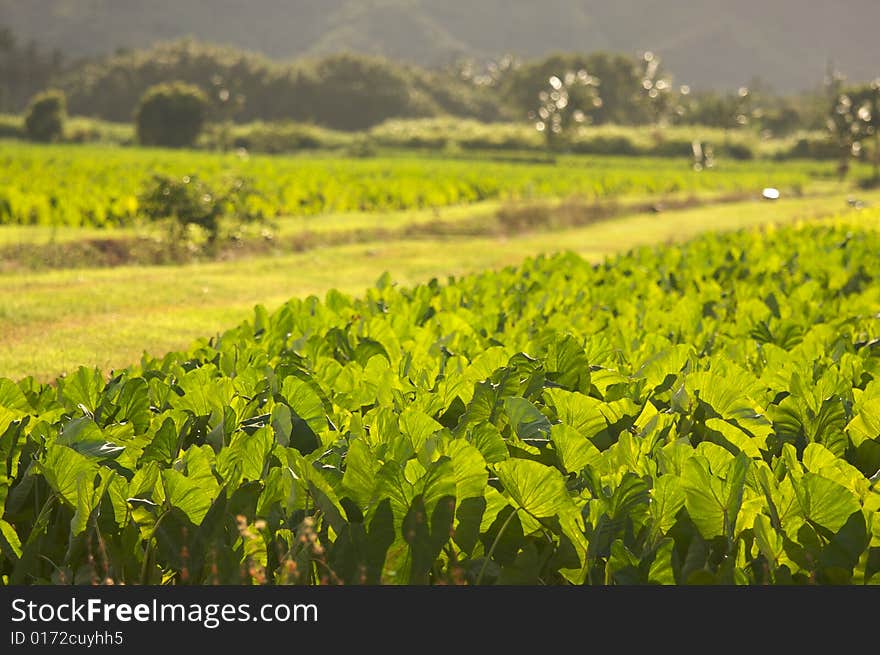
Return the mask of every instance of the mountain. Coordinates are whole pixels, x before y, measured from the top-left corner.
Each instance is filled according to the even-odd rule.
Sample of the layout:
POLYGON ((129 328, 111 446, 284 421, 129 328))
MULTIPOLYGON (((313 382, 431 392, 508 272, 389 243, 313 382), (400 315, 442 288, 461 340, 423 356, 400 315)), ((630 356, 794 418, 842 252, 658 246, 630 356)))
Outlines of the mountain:
POLYGON ((657 51, 680 82, 700 87, 727 88, 738 86, 757 76, 784 91, 801 89, 819 83, 830 60, 851 79, 864 80, 880 77, 879 0, 701 0, 540 0, 258 0, 0 0, 0 25, 8 25, 20 39, 33 39, 46 48, 57 48, 72 57, 104 54, 120 49, 141 48, 159 41, 190 35, 200 39, 242 47, 283 59, 345 51, 366 52, 427 65, 444 64, 461 57, 487 59, 508 53, 532 58, 556 51, 583 51, 608 50, 629 53, 645 50, 657 51))

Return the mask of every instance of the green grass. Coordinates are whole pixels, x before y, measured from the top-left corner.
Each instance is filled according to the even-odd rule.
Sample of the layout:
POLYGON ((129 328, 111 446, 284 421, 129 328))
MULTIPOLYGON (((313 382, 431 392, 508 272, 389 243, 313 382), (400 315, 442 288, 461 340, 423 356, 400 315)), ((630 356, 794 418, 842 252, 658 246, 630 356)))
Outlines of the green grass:
MULTIPOLYGON (((641 214, 566 231, 526 234, 511 238, 430 239, 325 247, 302 253, 182 266, 132 267, 4 274, 0 288, 0 377, 19 378, 30 374, 46 380, 81 365, 96 365, 105 369, 123 367, 135 362, 145 351, 155 355, 185 347, 193 339, 218 332, 247 317, 256 303, 274 308, 290 298, 322 293, 332 288, 355 293, 372 284, 385 271, 390 271, 395 281, 404 284, 510 265, 537 253, 573 250, 592 260, 639 245, 683 240, 702 232, 784 222, 840 212, 847 207, 845 193, 823 197, 783 200, 775 203, 749 202, 654 214, 641 214)), ((868 203, 880 203, 880 191, 860 196, 868 203)))

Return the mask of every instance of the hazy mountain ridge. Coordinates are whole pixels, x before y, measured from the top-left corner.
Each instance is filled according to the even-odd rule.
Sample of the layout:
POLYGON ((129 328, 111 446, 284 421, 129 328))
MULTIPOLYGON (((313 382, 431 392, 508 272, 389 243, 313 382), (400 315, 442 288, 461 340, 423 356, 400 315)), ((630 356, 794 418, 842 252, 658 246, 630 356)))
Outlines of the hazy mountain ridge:
POLYGON ((759 75, 785 91, 817 84, 830 58, 853 79, 869 79, 880 76, 880 40, 875 36, 880 20, 880 4, 874 0, 844 0, 833 4, 809 0, 705 0, 700 3, 681 0, 542 0, 541 4, 526 0, 215 0, 209 3, 193 0, 0 0, 0 24, 10 25, 21 38, 33 38, 46 47, 56 47, 73 56, 109 53, 119 48, 135 48, 186 35, 256 50, 277 58, 324 54, 345 50, 374 53, 427 65, 447 63, 460 56, 488 58, 508 52, 529 58, 555 51, 613 50, 627 53, 650 48, 660 53, 680 81, 702 86, 733 87, 759 75))

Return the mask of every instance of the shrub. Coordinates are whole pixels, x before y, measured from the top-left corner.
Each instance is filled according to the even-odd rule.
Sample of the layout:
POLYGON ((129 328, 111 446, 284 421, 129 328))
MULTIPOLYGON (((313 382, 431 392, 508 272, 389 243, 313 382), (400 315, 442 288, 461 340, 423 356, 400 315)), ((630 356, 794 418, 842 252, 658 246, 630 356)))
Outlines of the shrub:
POLYGON ((820 137, 802 137, 797 140, 794 145, 785 152, 781 154, 780 158, 788 159, 793 158, 812 159, 831 160, 838 159, 840 155, 840 147, 829 137, 824 135, 820 137))
POLYGON ((6 114, 0 114, 0 138, 11 138, 16 139, 24 137, 24 131, 23 122, 20 117, 6 114))
POLYGON ((597 135, 584 139, 577 139, 571 145, 571 151, 580 154, 613 155, 634 155, 638 154, 638 148, 628 137, 620 135, 597 135))
POLYGON ((754 151, 747 145, 742 143, 730 142, 724 144, 720 149, 722 155, 729 157, 735 160, 746 161, 754 158, 754 151))
POLYGON ((693 140, 679 137, 656 141, 644 154, 648 154, 652 156, 669 157, 693 157, 693 140))
POLYGON ((39 94, 32 99, 26 112, 25 123, 25 135, 32 140, 42 142, 50 142, 60 140, 63 134, 66 117, 66 98, 62 91, 50 90, 39 94))
POLYGON ((196 176, 187 176, 179 178, 156 174, 146 183, 139 196, 140 213, 150 221, 168 221, 171 243, 174 247, 190 242, 189 228, 194 225, 204 231, 207 238, 207 250, 213 251, 221 232, 221 220, 227 218, 237 224, 264 220, 264 214, 258 206, 258 195, 250 181, 245 179, 235 179, 224 182, 220 187, 210 186, 196 176))
POLYGON ((167 84, 161 84, 150 88, 144 95, 136 111, 135 122, 138 140, 143 145, 173 147, 192 147, 203 128, 208 107, 208 100, 198 87, 178 82, 167 84))
POLYGON ((221 148, 223 143, 222 132, 226 128, 226 136, 232 148, 243 148, 252 152, 261 152, 273 154, 315 149, 336 149, 350 145, 354 138, 351 134, 334 131, 312 125, 285 121, 272 123, 260 122, 238 125, 219 126, 215 124, 206 131, 199 143, 208 147, 221 148))

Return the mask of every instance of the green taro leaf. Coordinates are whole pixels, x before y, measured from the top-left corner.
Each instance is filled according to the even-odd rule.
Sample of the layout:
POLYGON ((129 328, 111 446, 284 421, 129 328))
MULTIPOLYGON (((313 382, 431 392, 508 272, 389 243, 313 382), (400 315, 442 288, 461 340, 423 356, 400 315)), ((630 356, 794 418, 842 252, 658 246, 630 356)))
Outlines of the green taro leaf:
POLYGON ((168 399, 174 408, 191 411, 196 417, 205 417, 210 416, 216 411, 221 417, 235 394, 231 379, 217 378, 215 368, 209 365, 190 371, 181 378, 178 383, 183 395, 174 394, 168 399))
POLYGON ((411 556, 411 568, 408 584, 426 584, 428 575, 445 544, 449 541, 453 525, 455 504, 454 497, 450 496, 437 500, 433 512, 429 514, 422 495, 416 495, 402 523, 402 533, 405 540, 410 546, 411 556))
POLYGON ((20 419, 31 411, 30 405, 24 394, 15 383, 7 379, 0 378, 0 435, 4 432, 12 421, 20 419))
POLYGON ((618 539, 613 542, 611 546, 611 550, 607 565, 607 577, 616 584, 635 585, 644 583, 641 573, 639 569, 640 561, 624 544, 622 540, 618 539))
POLYGON ((847 521, 853 513, 860 511, 861 507, 856 497, 844 487, 833 481, 807 471, 800 480, 794 483, 794 490, 803 515, 806 519, 832 532, 837 532, 847 521))
POLYGON ((530 460, 512 459, 495 464, 495 469, 505 490, 517 505, 536 518, 545 518, 555 516, 564 510, 571 503, 562 477, 558 470, 530 460))
POLYGON ((638 368, 634 374, 634 378, 644 378, 647 389, 652 390, 666 380, 668 375, 676 375, 683 369, 691 350, 691 346, 683 343, 669 348, 665 349, 647 358, 638 368))
POLYGON ((142 378, 130 378, 124 383, 116 402, 119 412, 115 418, 116 422, 130 422, 134 425, 135 433, 141 433, 146 431, 150 424, 151 419, 149 389, 148 383, 142 378))
POLYGON ((590 388, 590 368, 588 359, 583 347, 573 336, 567 335, 561 339, 553 342, 548 350, 545 361, 545 367, 548 373, 548 378, 565 389, 587 393, 590 388))
POLYGON ((751 458, 761 458, 760 446, 762 445, 760 439, 750 436, 734 425, 719 419, 712 418, 706 421, 706 427, 719 433, 720 435, 720 445, 729 450, 732 454, 736 454, 740 452, 744 453, 751 458))
POLYGON ((596 465, 602 456, 600 452, 593 443, 579 433, 573 428, 563 423, 551 426, 551 439, 557 451, 563 469, 568 473, 578 472, 588 465, 596 465))
POLYGON ((30 420, 26 418, 9 424, 0 432, 0 516, 2 516, 6 506, 6 501, 10 488, 18 473, 24 439, 22 433, 23 428, 30 420))
POLYGON ((308 454, 318 449, 321 445, 321 441, 318 435, 327 428, 327 420, 322 400, 307 382, 296 377, 292 376, 285 379, 282 390, 282 395, 289 407, 290 417, 288 418, 285 413, 279 415, 280 425, 290 424, 289 444, 304 454, 308 454))
POLYGON ((86 476, 80 476, 77 480, 77 501, 74 515, 71 521, 71 533, 75 536, 81 534, 86 528, 94 510, 98 508, 111 483, 117 477, 117 473, 102 466, 100 472, 101 480, 96 489, 93 481, 86 476))
MULTIPOLYGON (((394 516, 395 526, 399 526, 402 522, 416 496, 421 494, 426 510, 430 513, 441 498, 448 497, 454 498, 456 487, 454 470, 449 458, 443 457, 430 465, 414 483, 407 479, 404 469, 394 462, 385 463, 376 476, 378 483, 376 493, 379 502, 389 499, 394 516)), ((417 462, 411 460, 411 463, 421 468, 417 462)))
POLYGON ((196 526, 200 525, 211 507, 213 499, 207 490, 195 481, 172 469, 162 470, 162 477, 167 496, 167 501, 169 505, 178 509, 196 526))
POLYGON ((479 424, 469 431, 468 435, 468 439, 482 454, 487 463, 495 463, 509 459, 509 452, 505 441, 497 427, 490 423, 485 422, 479 424))
POLYGON ((76 508, 78 503, 78 496, 80 491, 79 482, 80 478, 85 480, 89 489, 94 489, 94 481, 99 469, 97 464, 83 455, 68 447, 60 445, 52 445, 47 449, 46 454, 40 464, 40 469, 49 485, 70 507, 76 508))
POLYGON ((529 401, 519 397, 509 397, 504 400, 504 408, 514 432, 524 442, 545 442, 549 440, 551 427, 548 419, 529 401))
POLYGON ((120 454, 125 448, 114 443, 106 438, 105 434, 98 426, 91 417, 83 417, 69 421, 64 425, 62 432, 56 443, 60 445, 65 445, 87 457, 98 460, 112 458, 120 454))
POLYGON ((675 525, 679 511, 685 504, 685 494, 682 488, 681 480, 677 477, 672 475, 665 475, 658 478, 651 492, 651 501, 649 507, 649 511, 652 521, 652 532, 655 538, 665 535, 675 525))
POLYGON ((794 564, 788 557, 785 551, 785 542, 783 536, 774 529, 770 519, 763 514, 759 514, 755 519, 753 527, 756 542, 761 553, 768 562, 770 567, 774 570, 783 565, 787 565, 791 569, 795 568, 794 564))
POLYGON ((327 428, 326 414, 322 400, 309 383, 295 376, 290 376, 284 380, 281 394, 295 414, 304 421, 313 432, 317 434, 327 428))
POLYGON ((442 425, 427 415, 411 408, 407 408, 400 416, 399 421, 399 426, 401 433, 408 436, 412 443, 413 448, 416 452, 420 450, 426 441, 435 433, 443 429, 442 425))
POLYGON ((873 440, 880 442, 880 397, 874 397, 862 403, 858 412, 846 427, 847 432, 854 445, 857 447, 861 446, 864 441, 873 440))
POLYGON ((177 458, 179 450, 178 435, 177 428, 173 420, 169 417, 164 420, 155 432, 151 441, 145 448, 140 463, 142 465, 147 462, 153 461, 165 464, 169 464, 177 458))
POLYGON ((483 381, 475 384, 472 398, 456 429, 460 431, 483 422, 486 422, 497 425, 498 419, 504 408, 504 400, 519 393, 520 387, 516 371, 509 367, 501 369, 494 374, 492 380, 483 381), (497 378, 497 382, 493 381, 497 378))
POLYGON ((681 480, 685 496, 685 505, 689 516, 705 539, 710 539, 717 536, 735 537, 736 520, 741 506, 746 476, 751 461, 741 452, 729 469, 727 480, 723 480, 711 472, 707 460, 700 456, 693 457, 685 462, 681 480))
POLYGON ((581 394, 553 388, 546 391, 549 402, 555 409, 558 417, 561 422, 569 426, 588 439, 592 438, 604 430, 608 424, 601 410, 602 401, 581 394))
POLYGON ((384 357, 387 361, 391 362, 391 358, 383 345, 375 340, 367 338, 361 338, 359 341, 354 354, 356 361, 362 366, 366 366, 371 357, 378 356, 384 357))
POLYGON ((221 450, 216 461, 216 470, 230 488, 236 488, 246 481, 256 481, 262 478, 267 456, 272 452, 274 444, 274 437, 269 428, 262 427, 251 434, 244 432, 236 432, 229 446, 221 450))
POLYGON ((59 381, 61 395, 68 403, 69 408, 83 408, 92 415, 96 412, 101 394, 105 386, 103 377, 98 369, 89 369, 81 366, 73 375, 59 381))
POLYGON ((380 464, 369 450, 369 446, 363 441, 355 440, 350 445, 345 460, 345 471, 342 484, 347 494, 362 508, 368 507, 372 501, 377 482, 377 474, 380 468, 380 464))
POLYGON ((460 502, 466 499, 485 496, 488 479, 488 472, 486 462, 481 454, 475 447, 460 439, 456 439, 443 446, 442 453, 450 458, 454 473, 456 488, 455 496, 460 502))
POLYGON ((22 547, 20 539, 14 527, 6 521, 0 519, 0 550, 8 559, 17 560, 21 558, 22 554, 22 547))
POLYGON ((648 584, 669 585, 676 585, 674 558, 675 558, 675 542, 671 539, 664 539, 658 547, 655 553, 654 558, 649 568, 648 579, 648 584))

